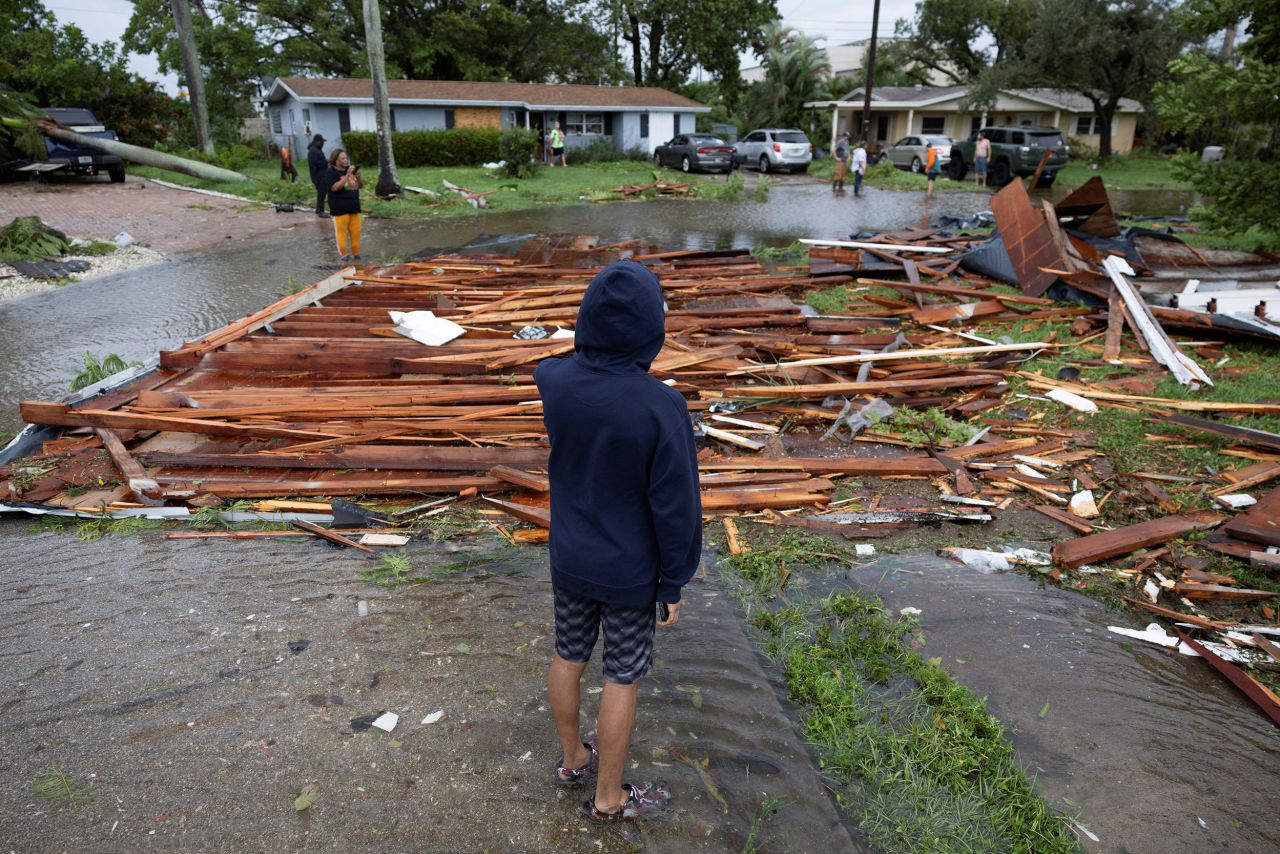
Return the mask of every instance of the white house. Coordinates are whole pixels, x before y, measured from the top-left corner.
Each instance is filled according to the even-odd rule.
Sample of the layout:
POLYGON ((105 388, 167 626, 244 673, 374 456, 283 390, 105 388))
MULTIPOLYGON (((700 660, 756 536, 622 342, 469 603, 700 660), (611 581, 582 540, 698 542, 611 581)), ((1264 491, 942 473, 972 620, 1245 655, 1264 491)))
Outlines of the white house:
MULTIPOLYGON (((693 132, 697 114, 711 112, 709 107, 661 88, 420 80, 388 80, 392 130, 525 127, 540 131, 560 121, 568 149, 585 146, 597 139, 610 139, 621 151, 638 147, 648 153, 677 134, 693 132)), ((327 139, 326 149, 341 145, 342 133, 376 129, 370 79, 279 77, 271 85, 265 98, 270 138, 301 153, 317 132, 327 139)))

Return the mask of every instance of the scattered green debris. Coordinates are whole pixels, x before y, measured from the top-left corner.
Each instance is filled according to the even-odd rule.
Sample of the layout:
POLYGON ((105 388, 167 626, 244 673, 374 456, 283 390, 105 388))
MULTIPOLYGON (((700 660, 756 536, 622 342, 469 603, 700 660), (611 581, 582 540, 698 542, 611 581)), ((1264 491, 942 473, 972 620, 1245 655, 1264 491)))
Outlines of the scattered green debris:
POLYGON ((313 782, 307 784, 301 791, 299 795, 295 798, 293 803, 295 811, 301 812, 312 806, 318 797, 320 788, 319 784, 313 782))
POLYGON ((163 521, 148 519, 142 516, 134 516, 115 518, 104 515, 103 516, 81 521, 76 527, 76 535, 83 542, 94 542, 109 535, 124 536, 163 526, 163 521))
POLYGON ((0 261, 25 260, 40 260, 56 258, 68 252, 72 246, 65 234, 46 225, 36 216, 23 216, 16 218, 0 229, 0 261))
POLYGON ((32 787, 33 794, 42 799, 56 801, 74 808, 91 803, 95 798, 95 794, 86 782, 57 769, 52 769, 37 776, 32 787))
POLYGON ((948 442, 952 445, 962 445, 976 434, 979 428, 973 424, 953 420, 941 409, 934 407, 919 411, 903 407, 895 410, 884 423, 898 438, 908 441, 917 446, 923 446, 931 443, 948 442))
POLYGON ((823 315, 833 315, 847 312, 849 304, 855 296, 843 286, 835 286, 807 292, 804 296, 805 302, 823 315))
POLYGON ((735 171, 726 176, 723 182, 708 181, 696 184, 693 189, 696 197, 702 200, 732 202, 741 201, 744 193, 745 183, 740 173, 735 171))
POLYGON ((755 187, 752 193, 752 200, 756 202, 762 203, 767 201, 773 181, 762 174, 758 179, 755 187))
POLYGON ((389 554, 383 556, 378 564, 368 569, 364 569, 359 572, 359 578, 363 581, 370 582, 386 588, 395 588, 409 581, 413 568, 410 560, 407 556, 398 554, 389 554))
POLYGON ((751 250, 751 254, 759 260, 778 260, 807 257, 809 249, 808 245, 795 241, 785 246, 769 246, 758 242, 751 250))
POLYGON ((129 368, 139 366, 138 362, 125 363, 123 359, 116 353, 110 353, 100 361, 86 350, 83 355, 84 369, 76 375, 69 386, 69 391, 75 392, 94 384, 129 368))
POLYGON ((761 803, 753 820, 749 833, 742 850, 742 854, 758 854, 763 850, 764 840, 761 832, 766 821, 790 803, 787 799, 771 796, 761 803))

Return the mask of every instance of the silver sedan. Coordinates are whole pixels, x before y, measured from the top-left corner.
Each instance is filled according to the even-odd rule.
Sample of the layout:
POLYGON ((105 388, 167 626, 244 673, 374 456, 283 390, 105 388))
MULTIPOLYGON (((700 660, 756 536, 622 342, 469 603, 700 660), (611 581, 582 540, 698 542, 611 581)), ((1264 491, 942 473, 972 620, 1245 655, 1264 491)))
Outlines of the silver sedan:
POLYGON ((940 169, 945 169, 950 158, 952 139, 944 136, 922 135, 912 135, 900 140, 883 153, 896 167, 909 170, 916 173, 924 172, 927 159, 927 145, 930 141, 938 151, 940 169))

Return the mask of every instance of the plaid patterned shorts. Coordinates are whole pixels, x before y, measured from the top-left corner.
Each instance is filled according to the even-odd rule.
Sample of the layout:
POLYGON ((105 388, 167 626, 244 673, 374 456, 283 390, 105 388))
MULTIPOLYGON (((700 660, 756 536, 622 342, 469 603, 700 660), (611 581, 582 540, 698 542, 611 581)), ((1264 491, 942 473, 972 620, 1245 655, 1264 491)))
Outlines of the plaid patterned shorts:
POLYGON ((656 619, 656 606, 634 607, 614 606, 555 587, 554 592, 555 605, 556 653, 567 662, 584 663, 589 660, 599 634, 600 626, 604 627, 603 676, 611 682, 624 685, 633 683, 645 675, 651 667, 656 619))

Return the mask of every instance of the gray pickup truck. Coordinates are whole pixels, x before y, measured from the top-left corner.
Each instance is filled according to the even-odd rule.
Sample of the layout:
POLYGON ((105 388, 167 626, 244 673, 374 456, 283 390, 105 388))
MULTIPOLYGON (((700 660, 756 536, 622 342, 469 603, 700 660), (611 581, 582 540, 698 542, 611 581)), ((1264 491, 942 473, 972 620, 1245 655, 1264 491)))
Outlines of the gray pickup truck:
MULTIPOLYGON (((1051 186, 1059 170, 1067 165, 1069 151, 1061 132, 1057 128, 1030 126, 1008 127, 994 126, 980 130, 991 143, 991 156, 988 163, 988 180, 992 186, 1004 186, 1015 176, 1029 177, 1034 175, 1047 148, 1050 154, 1037 185, 1043 187, 1051 186)), ((954 142, 951 147, 951 159, 947 166, 948 177, 958 181, 963 180, 975 164, 974 154, 977 138, 976 132, 968 140, 954 142)))

